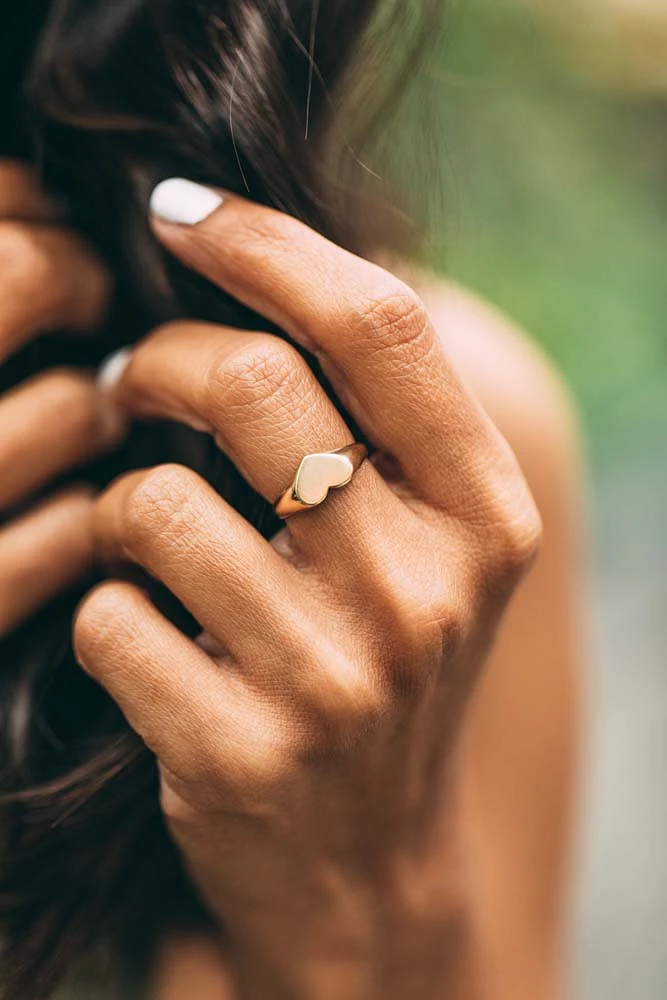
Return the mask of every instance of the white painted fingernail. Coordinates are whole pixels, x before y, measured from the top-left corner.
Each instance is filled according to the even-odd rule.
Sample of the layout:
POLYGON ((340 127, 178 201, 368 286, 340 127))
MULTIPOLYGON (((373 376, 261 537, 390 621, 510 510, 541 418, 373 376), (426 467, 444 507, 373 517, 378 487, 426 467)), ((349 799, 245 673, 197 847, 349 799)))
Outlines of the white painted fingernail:
POLYGON ((223 202, 223 197, 217 192, 207 187, 182 178, 170 178, 158 184, 151 195, 150 204, 151 213, 164 221, 187 225, 195 225, 210 216, 223 202))
POLYGON ((132 357, 132 350, 129 348, 122 348, 105 359, 99 367, 97 375, 97 384, 100 389, 107 392, 112 390, 118 384, 124 373, 132 357))

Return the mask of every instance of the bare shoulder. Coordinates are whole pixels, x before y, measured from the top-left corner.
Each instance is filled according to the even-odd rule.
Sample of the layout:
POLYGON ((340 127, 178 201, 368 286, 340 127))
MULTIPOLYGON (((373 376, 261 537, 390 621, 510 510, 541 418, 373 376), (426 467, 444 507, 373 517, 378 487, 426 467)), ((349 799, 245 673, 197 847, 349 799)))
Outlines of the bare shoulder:
POLYGON ((554 476, 571 480, 571 486, 579 479, 579 433, 575 407, 563 380, 552 364, 525 332, 501 312, 459 285, 421 273, 411 282, 421 296, 440 335, 448 356, 513 448, 526 475, 536 493, 541 493, 554 476))
POLYGON ((483 941, 489 964, 498 974, 491 993, 499 1000, 557 997, 567 994, 563 981, 569 937, 569 898, 576 831, 576 808, 580 754, 581 682, 585 674, 587 627, 583 585, 585 578, 585 528, 578 424, 575 409, 562 379, 529 337, 501 313, 458 286, 431 279, 413 280, 408 279, 425 303, 451 360, 513 448, 540 511, 545 532, 539 558, 509 608, 468 716, 465 767, 469 792, 469 828, 475 832, 483 941))

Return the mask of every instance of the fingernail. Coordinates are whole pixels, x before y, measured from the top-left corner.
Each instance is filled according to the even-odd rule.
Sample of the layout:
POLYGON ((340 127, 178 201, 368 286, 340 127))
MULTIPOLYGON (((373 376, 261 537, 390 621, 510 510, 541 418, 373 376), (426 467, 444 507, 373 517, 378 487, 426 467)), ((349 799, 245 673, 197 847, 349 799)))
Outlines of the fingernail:
POLYGON ((207 187, 182 178, 170 178, 159 183, 153 191, 150 201, 150 210, 153 215, 164 221, 186 225, 194 225, 201 222, 213 213, 223 202, 222 196, 217 192, 207 187))
POLYGON ((98 388, 105 392, 109 392, 114 389, 122 377, 132 357, 132 350, 129 348, 123 348, 110 355, 103 361, 98 370, 97 377, 97 382, 98 388))
POLYGON ((112 400, 110 393, 120 380, 132 356, 132 349, 124 348, 110 355, 99 367, 97 375, 97 386, 100 391, 98 398, 98 412, 102 437, 110 443, 116 443, 123 439, 127 431, 128 425, 127 417, 112 400))

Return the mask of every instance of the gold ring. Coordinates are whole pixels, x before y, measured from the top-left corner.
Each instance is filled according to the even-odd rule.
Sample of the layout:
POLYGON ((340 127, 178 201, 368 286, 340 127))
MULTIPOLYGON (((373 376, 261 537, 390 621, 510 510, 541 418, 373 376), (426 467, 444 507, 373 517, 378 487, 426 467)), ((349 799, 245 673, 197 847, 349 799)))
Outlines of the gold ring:
POLYGON ((333 452, 309 454, 303 458, 292 483, 277 500, 274 506, 276 514, 284 520, 296 513, 321 505, 327 497, 330 489, 348 485, 368 454, 366 445, 356 443, 333 452))

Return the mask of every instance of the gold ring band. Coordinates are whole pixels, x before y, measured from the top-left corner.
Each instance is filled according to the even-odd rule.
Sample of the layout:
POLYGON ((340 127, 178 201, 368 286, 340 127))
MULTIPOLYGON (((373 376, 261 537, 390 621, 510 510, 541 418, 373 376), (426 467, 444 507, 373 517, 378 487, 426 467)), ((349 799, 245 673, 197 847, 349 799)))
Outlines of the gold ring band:
POLYGON ((292 483, 283 493, 274 505, 275 513, 284 520, 297 513, 320 505, 327 497, 330 489, 337 489, 349 484, 353 477, 369 454, 365 445, 357 443, 332 452, 310 454, 303 458, 292 483))

